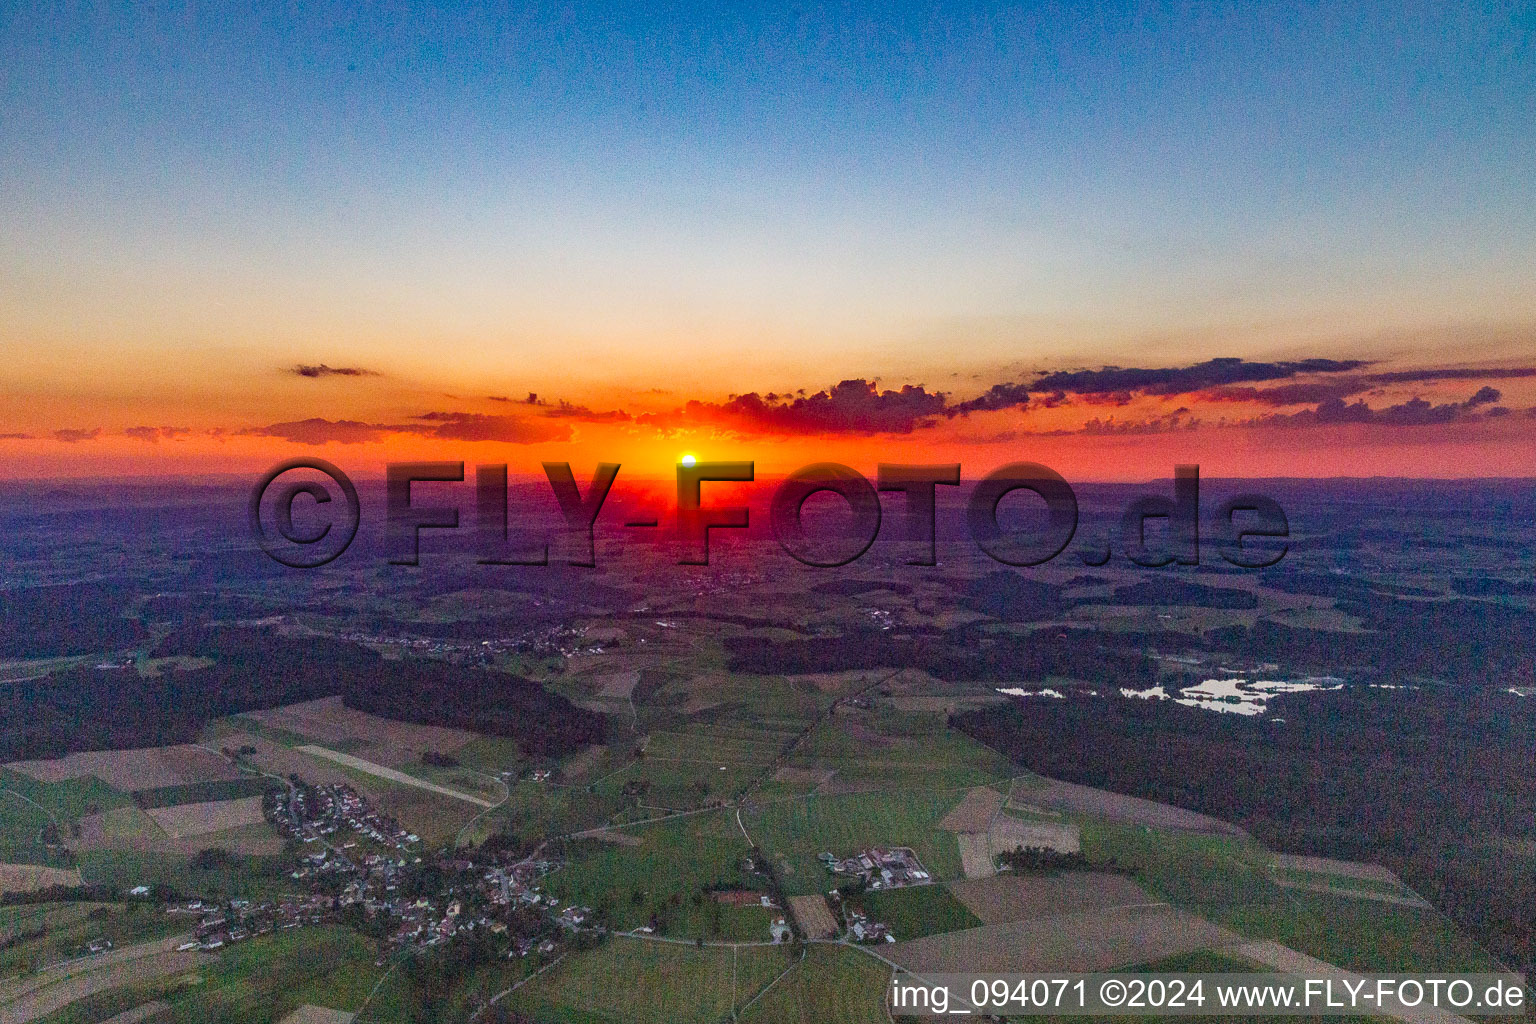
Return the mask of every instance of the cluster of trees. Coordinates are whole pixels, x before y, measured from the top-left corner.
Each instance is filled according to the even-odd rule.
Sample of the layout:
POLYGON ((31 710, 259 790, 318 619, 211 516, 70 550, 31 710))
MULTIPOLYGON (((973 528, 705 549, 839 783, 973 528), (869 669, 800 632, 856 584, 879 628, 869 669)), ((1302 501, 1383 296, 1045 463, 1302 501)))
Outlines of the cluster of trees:
POLYGON ((214 870, 237 867, 243 862, 243 858, 227 849, 220 847, 211 847, 200 850, 189 859, 189 866, 198 870, 214 870))
POLYGON ((1026 846, 1021 845, 999 854, 997 859, 1006 867, 1016 872, 1054 874, 1063 871, 1079 871, 1100 870, 1113 866, 1092 862, 1080 851, 1065 853, 1046 847, 1026 846))
POLYGON ((1173 703, 1108 697, 1054 701, 1016 701, 955 716, 951 724, 1030 769, 1053 777, 1179 806, 1235 822, 1278 850, 1377 862, 1389 867, 1508 961, 1527 971, 1536 964, 1536 858, 1527 853, 1536 839, 1536 703, 1495 690, 1430 687, 1410 691, 1348 686, 1343 690, 1276 697, 1270 704, 1275 717, 1250 718, 1206 712, 1173 703))

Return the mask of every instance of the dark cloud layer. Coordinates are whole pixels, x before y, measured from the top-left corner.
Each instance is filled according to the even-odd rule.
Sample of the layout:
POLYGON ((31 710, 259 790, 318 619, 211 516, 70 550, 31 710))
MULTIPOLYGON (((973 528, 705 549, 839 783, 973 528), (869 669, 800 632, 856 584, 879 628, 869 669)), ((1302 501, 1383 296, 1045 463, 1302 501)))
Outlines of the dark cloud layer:
POLYGON ((262 427, 251 428, 238 432, 245 435, 273 437, 300 444, 319 445, 330 443, 370 443, 379 441, 394 428, 351 420, 334 421, 322 418, 310 418, 303 420, 278 423, 262 427))
POLYGON ((724 403, 693 401, 674 414, 640 416, 636 422, 666 428, 699 421, 712 422, 748 433, 782 435, 821 434, 905 434, 932 424, 949 413, 948 397, 942 392, 930 392, 921 386, 907 385, 898 390, 880 391, 874 382, 852 378, 815 394, 792 397, 752 393, 732 396, 724 403))
POLYGON ((1199 397, 1207 401, 1226 402, 1251 402, 1279 407, 1290 405, 1315 404, 1334 399, 1344 399, 1381 386, 1408 383, 1432 383, 1462 381, 1522 379, 1536 377, 1536 367, 1511 367, 1507 368, 1449 368, 1348 375, 1340 379, 1310 382, 1300 382, 1263 388, 1247 387, 1222 387, 1201 392, 1199 397))
POLYGON ((301 377, 316 378, 333 376, 352 377, 379 376, 376 371, 355 367, 332 367, 322 363, 320 364, 298 364, 289 371, 301 377))
POLYGON ((1491 408, 1485 413, 1480 411, 1482 407, 1499 401, 1502 395, 1496 388, 1484 387, 1464 402, 1432 403, 1418 396, 1405 402, 1375 409, 1365 401, 1347 402, 1341 398, 1331 398, 1310 409, 1291 414, 1275 414, 1257 418, 1252 425, 1269 426, 1294 426, 1348 424, 1371 424, 1389 427, 1420 427, 1448 424, 1453 422, 1496 417, 1508 414, 1508 409, 1491 408))
POLYGON ((571 431, 568 425, 533 417, 518 417, 456 412, 430 412, 417 417, 424 425, 399 428, 441 439, 469 441, 491 441, 519 444, 565 441, 571 439, 571 431))
POLYGON ((353 444, 379 442, 389 435, 408 434, 439 439, 463 441, 490 441, 515 444, 527 444, 565 441, 571 438, 569 425, 539 418, 486 415, 475 413, 433 411, 415 417, 415 422, 384 424, 317 418, 273 424, 241 431, 245 435, 274 437, 300 444, 321 445, 332 443, 353 444))
POLYGON ((1062 371, 1044 374, 1028 386, 1031 393, 1060 391, 1078 394, 1148 393, 1163 395, 1188 394, 1222 386, 1288 379, 1301 374, 1330 374, 1358 370, 1370 364, 1363 360, 1311 359, 1281 362, 1253 362, 1238 358, 1223 357, 1184 367, 1146 368, 1105 367, 1095 370, 1062 371))

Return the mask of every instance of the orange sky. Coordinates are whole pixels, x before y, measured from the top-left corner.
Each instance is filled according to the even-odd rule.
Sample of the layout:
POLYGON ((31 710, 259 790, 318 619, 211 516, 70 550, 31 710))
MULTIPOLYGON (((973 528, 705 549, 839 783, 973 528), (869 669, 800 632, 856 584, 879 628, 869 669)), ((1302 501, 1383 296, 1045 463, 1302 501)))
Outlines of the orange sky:
MULTIPOLYGON (((841 461, 872 474, 877 462, 960 462, 970 479, 1011 460, 1041 461, 1074 480, 1166 477, 1176 462, 1197 462, 1207 476, 1526 476, 1536 464, 1536 377, 1496 378, 1527 367, 1490 367, 1481 378, 1416 381, 1363 388, 1347 401, 1364 403, 1377 422, 1323 423, 1305 421, 1317 403, 1278 407, 1250 401, 1211 401, 1206 393, 1032 396, 1023 407, 919 417, 903 432, 864 430, 858 409, 830 430, 747 422, 729 412, 721 395, 689 410, 679 396, 645 392, 624 396, 605 388, 613 407, 566 409, 553 394, 539 404, 433 393, 384 375, 306 377, 277 370, 263 376, 271 405, 250 402, 255 386, 220 410, 212 399, 200 414, 184 403, 157 415, 153 404, 103 402, 67 418, 45 404, 0 432, 31 435, 0 440, 0 473, 7 477, 256 474, 280 458, 317 454, 362 477, 378 475, 389 461, 438 460, 509 463, 512 474, 537 473, 539 461, 570 461, 580 469, 603 460, 623 463, 626 476, 664 476, 684 451, 706 459, 748 459, 770 476, 816 461, 841 461), (1387 422, 1380 419, 1416 400, 1443 411, 1444 422, 1387 422), (473 440, 483 423, 515 440, 473 440), (1468 408, 1470 397, 1490 386, 1500 395, 1468 408), (310 443, 335 434, 353 439, 310 443), (446 423, 447 437, 427 435, 446 423)), ((943 399, 950 407, 979 392, 973 388, 943 399)), ((1302 381, 1325 381, 1340 374, 1300 375, 1302 381)))

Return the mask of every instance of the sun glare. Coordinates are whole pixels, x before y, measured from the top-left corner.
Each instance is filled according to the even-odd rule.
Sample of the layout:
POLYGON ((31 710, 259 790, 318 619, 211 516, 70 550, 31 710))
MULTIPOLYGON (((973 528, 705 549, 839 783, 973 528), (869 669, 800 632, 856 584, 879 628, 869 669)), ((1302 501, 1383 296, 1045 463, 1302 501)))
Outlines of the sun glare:
POLYGON ((684 454, 680 460, 680 464, 686 468, 692 468, 697 462, 696 457, 692 454, 684 454))

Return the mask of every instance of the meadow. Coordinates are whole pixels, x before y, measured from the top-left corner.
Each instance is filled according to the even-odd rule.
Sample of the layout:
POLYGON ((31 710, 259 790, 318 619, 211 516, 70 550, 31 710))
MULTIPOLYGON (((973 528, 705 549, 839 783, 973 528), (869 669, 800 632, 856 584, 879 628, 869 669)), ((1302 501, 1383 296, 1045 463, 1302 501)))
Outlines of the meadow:
POLYGON ((697 948, 619 937, 599 949, 569 956, 557 967, 518 991, 507 1002, 539 1022, 588 1020, 629 1024, 682 1024, 721 1021, 796 963, 788 947, 697 948))
POLYGON ((749 834, 778 863, 784 888, 791 894, 818 892, 838 884, 816 857, 824 851, 844 857, 871 846, 907 846, 913 848, 926 869, 939 881, 954 878, 961 874, 960 853, 953 834, 938 829, 938 822, 965 794, 948 790, 904 793, 862 793, 806 797, 780 801, 742 813, 749 834))

